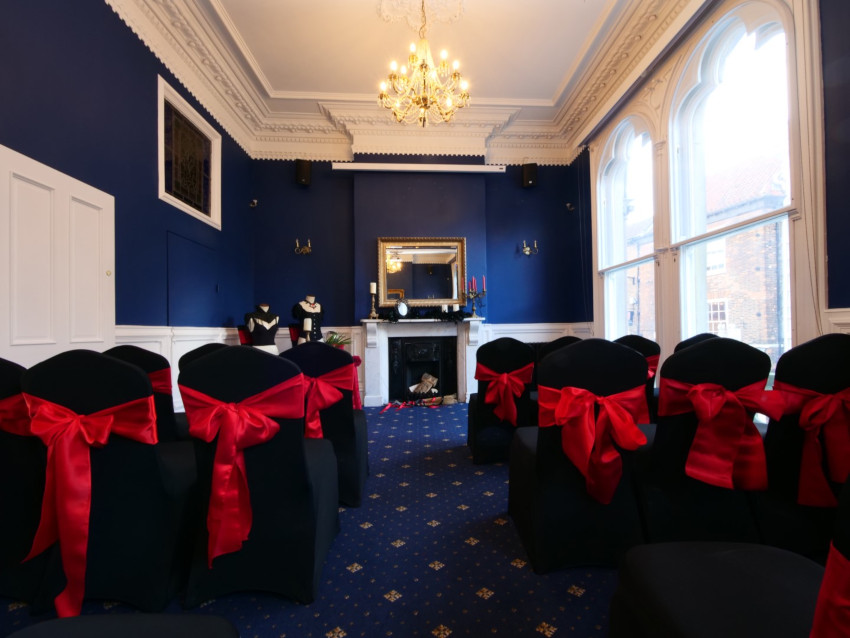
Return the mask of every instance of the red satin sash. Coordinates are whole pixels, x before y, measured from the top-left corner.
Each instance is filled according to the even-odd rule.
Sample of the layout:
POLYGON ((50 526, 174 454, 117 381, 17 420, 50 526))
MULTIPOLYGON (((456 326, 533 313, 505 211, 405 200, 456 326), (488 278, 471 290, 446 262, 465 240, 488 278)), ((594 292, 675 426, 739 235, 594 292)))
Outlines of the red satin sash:
POLYGON ((533 362, 510 372, 498 373, 480 363, 477 364, 474 377, 475 379, 489 382, 484 399, 486 404, 495 404, 494 413, 500 420, 510 422, 515 428, 517 424, 517 411, 515 398, 520 396, 524 390, 526 385, 532 381, 534 364, 533 362))
POLYGON ((763 490, 767 488, 767 474, 763 443, 760 434, 754 424, 752 413, 759 412, 778 419, 784 408, 784 402, 780 394, 764 390, 766 381, 760 381, 733 392, 717 384, 707 383, 694 385, 662 377, 659 392, 659 417, 694 412, 698 419, 698 426, 687 459, 685 471, 688 476, 709 484, 730 489, 763 490))
POLYGON ((323 438, 323 434, 320 415, 320 411, 338 402, 343 396, 341 390, 349 390, 354 391, 356 374, 353 362, 328 372, 318 377, 311 377, 304 375, 306 386, 306 399, 305 438, 323 438))
POLYGON ((561 426, 561 439, 563 451, 585 478, 588 493, 599 502, 606 504, 610 503, 622 475, 622 459, 616 445, 623 449, 634 450, 647 443, 646 438, 635 422, 648 422, 645 384, 632 389, 607 396, 598 396, 582 388, 568 387, 557 389, 538 385, 539 427, 561 426), (595 418, 595 408, 598 404, 600 413, 595 418))
POLYGON ((157 393, 168 394, 172 394, 172 389, 171 368, 167 367, 160 370, 154 371, 149 373, 148 376, 151 382, 153 391, 157 393))
POLYGON ((0 430, 13 434, 21 436, 30 435, 30 418, 28 408, 23 394, 19 393, 0 399, 0 430))
POLYGON ((40 554, 58 540, 67 584, 65 588, 55 599, 57 614, 62 617, 79 615, 85 590, 85 579, 91 500, 91 472, 90 447, 103 447, 113 433, 147 444, 157 444, 155 408, 152 395, 86 415, 79 415, 65 407, 29 394, 24 394, 31 416, 30 432, 44 441, 48 448, 46 479, 40 522, 31 550, 25 560, 40 554))
POLYGON ((217 556, 238 551, 249 535, 252 524, 252 512, 243 449, 271 440, 279 430, 279 425, 273 418, 299 418, 304 416, 304 377, 300 374, 238 403, 226 403, 183 385, 179 386, 189 424, 190 434, 207 442, 218 437, 214 460, 207 523, 209 535, 208 546, 208 565, 212 568, 212 562, 217 556))
POLYGON ((354 386, 352 395, 353 409, 358 410, 362 410, 362 400, 360 394, 360 389, 358 376, 356 368, 360 366, 362 362, 361 358, 357 355, 353 355, 353 361, 355 369, 353 373, 354 377, 354 386))
POLYGON ((830 480, 843 484, 850 473, 850 387, 834 394, 825 394, 777 381, 774 385, 774 391, 781 393, 786 403, 785 414, 799 414, 799 426, 805 431, 800 470, 798 503, 811 506, 836 507, 837 501, 829 485, 823 462, 823 451, 826 450, 826 464, 830 480))
POLYGON ((810 633, 810 638, 845 638, 850 635, 850 561, 830 543, 830 548, 824 574, 817 601, 812 629, 810 633))
POLYGON ((661 355, 657 354, 653 355, 646 356, 646 360, 648 365, 647 379, 655 378, 661 355))

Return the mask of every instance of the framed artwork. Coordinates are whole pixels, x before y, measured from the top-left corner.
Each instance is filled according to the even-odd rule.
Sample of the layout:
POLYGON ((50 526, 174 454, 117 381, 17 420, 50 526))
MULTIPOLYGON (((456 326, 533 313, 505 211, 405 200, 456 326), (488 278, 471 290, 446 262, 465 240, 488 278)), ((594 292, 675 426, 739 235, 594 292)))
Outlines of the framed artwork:
POLYGON ((221 226, 221 135, 211 126, 169 85, 159 76, 158 83, 158 184, 160 199, 220 230, 221 226))

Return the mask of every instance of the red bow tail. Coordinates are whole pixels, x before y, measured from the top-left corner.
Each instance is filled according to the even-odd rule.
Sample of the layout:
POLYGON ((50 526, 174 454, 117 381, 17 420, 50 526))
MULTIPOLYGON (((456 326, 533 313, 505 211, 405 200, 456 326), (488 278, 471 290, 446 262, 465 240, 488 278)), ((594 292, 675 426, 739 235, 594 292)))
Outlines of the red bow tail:
POLYGON ((304 377, 300 374, 238 403, 225 403, 191 388, 181 385, 180 389, 189 423, 190 434, 209 443, 218 437, 214 460, 207 520, 208 538, 208 566, 218 556, 238 551, 249 536, 253 520, 248 482, 243 449, 271 440, 280 428, 275 418, 288 419, 304 417, 304 377))
POLYGON ((146 444, 156 444, 155 413, 153 395, 86 415, 79 415, 65 407, 31 395, 24 395, 32 415, 31 432, 42 439, 48 447, 46 478, 40 523, 26 561, 41 553, 58 540, 67 584, 65 588, 55 599, 57 614, 61 617, 79 615, 85 591, 85 578, 91 502, 91 475, 90 446, 103 447, 112 432, 146 444))

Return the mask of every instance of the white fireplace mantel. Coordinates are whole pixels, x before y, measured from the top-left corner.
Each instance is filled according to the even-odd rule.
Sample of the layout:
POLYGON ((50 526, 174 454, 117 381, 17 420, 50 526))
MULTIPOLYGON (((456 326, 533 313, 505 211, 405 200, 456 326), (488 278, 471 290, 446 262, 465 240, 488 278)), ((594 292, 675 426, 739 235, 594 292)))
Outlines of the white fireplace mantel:
POLYGON ((384 406, 389 400, 389 337, 428 337, 455 336, 457 340, 457 384, 459 401, 468 402, 471 389, 475 387, 474 377, 476 360, 476 350, 480 344, 482 317, 466 318, 461 322, 449 322, 431 319, 414 319, 391 322, 380 320, 367 319, 361 320, 366 332, 364 371, 365 385, 364 406, 384 406))

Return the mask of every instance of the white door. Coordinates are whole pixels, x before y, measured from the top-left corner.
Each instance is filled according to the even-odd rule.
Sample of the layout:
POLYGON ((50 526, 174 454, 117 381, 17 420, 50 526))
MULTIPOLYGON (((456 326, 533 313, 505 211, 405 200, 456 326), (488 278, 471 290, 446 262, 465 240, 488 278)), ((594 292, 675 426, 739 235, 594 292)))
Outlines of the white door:
POLYGON ((0 356, 27 367, 59 352, 75 348, 85 348, 101 351, 114 345, 115 309, 114 274, 114 197, 0 145, 0 262, 3 271, 0 275, 0 356))

